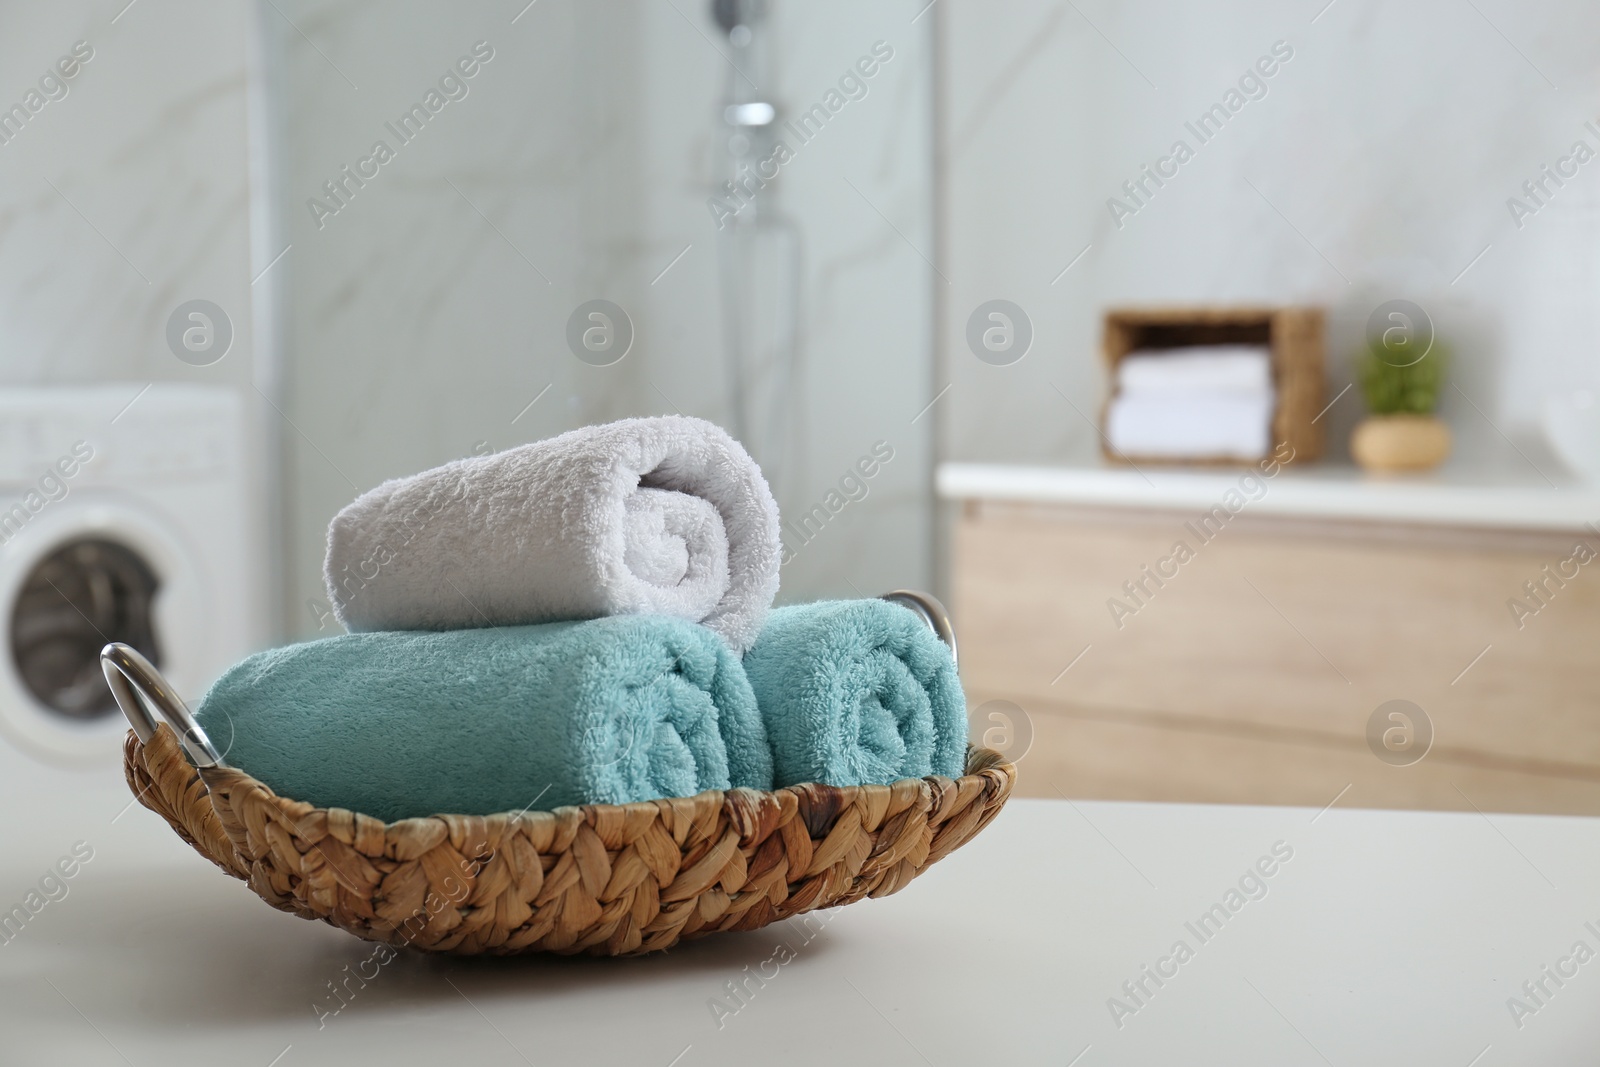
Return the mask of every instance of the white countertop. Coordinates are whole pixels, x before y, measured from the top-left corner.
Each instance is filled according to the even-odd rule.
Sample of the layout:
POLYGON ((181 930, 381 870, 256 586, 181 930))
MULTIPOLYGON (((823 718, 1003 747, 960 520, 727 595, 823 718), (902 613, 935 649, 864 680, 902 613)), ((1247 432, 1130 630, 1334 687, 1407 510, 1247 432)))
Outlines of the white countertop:
POLYGON ((1529 530, 1578 531, 1600 520, 1600 487, 1547 482, 1537 476, 1488 476, 1449 469, 1433 474, 1398 477, 1372 477, 1348 466, 1324 465, 1284 468, 1275 477, 1258 476, 1264 489, 1240 484, 1255 468, 1191 469, 1111 467, 1054 467, 944 462, 937 470, 937 492, 945 499, 1026 502, 1202 511, 1222 503, 1229 490, 1239 490, 1249 501, 1242 510, 1251 514, 1529 530))
MULTIPOLYGON (((1600 951, 1600 891, 1600 820, 1548 817, 1015 800, 983 834, 894 897, 840 908, 809 942, 796 921, 748 934, 718 935, 652 958, 459 960, 402 953, 320 1029, 314 1004, 330 1004, 328 985, 373 948, 329 927, 275 912, 187 849, 151 813, 136 807, 111 824, 95 809, 93 862, 0 953, 0 1059, 10 1065, 223 1062, 251 1067, 367 1064, 618 1064, 684 1067, 705 1064, 1113 1064, 1498 1065, 1592 1063, 1600 1026, 1600 958, 1587 962, 1518 1027, 1505 1001, 1582 941, 1600 951), (1265 879, 1266 896, 1247 902, 1203 943, 1184 924, 1194 922, 1280 841, 1294 853, 1265 879), (1194 952, 1118 1029, 1106 1002, 1183 939, 1194 952), (718 1027, 709 1004, 748 966, 756 971, 781 939, 797 954, 718 1027)), ((19 900, 76 831, 60 823, 11 835, 0 859, 0 900, 19 900)))

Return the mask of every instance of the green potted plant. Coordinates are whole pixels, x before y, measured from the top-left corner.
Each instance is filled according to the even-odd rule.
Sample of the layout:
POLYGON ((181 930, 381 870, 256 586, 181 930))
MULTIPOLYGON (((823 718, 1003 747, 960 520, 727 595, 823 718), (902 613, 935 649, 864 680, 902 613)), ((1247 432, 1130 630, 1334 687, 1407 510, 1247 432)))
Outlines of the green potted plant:
POLYGON ((1353 431, 1350 450, 1357 464, 1370 471, 1417 471, 1435 468, 1449 456, 1452 440, 1448 426, 1436 415, 1448 354, 1442 343, 1431 339, 1427 348, 1419 350, 1417 341, 1411 338, 1371 344, 1360 361, 1359 378, 1370 414, 1353 431))

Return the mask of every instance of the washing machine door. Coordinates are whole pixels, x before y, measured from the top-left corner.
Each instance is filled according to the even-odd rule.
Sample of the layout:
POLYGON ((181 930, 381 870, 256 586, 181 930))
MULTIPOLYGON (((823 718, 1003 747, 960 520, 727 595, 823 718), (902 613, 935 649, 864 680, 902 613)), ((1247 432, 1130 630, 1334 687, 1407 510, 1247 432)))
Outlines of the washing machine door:
POLYGON ((119 640, 141 650, 187 698, 196 666, 209 660, 207 617, 214 617, 215 606, 204 603, 207 584, 195 557, 172 526, 146 505, 109 493, 82 492, 41 508, 0 549, 0 730, 31 753, 62 764, 114 759, 127 727, 101 675, 98 656, 105 643, 119 640))

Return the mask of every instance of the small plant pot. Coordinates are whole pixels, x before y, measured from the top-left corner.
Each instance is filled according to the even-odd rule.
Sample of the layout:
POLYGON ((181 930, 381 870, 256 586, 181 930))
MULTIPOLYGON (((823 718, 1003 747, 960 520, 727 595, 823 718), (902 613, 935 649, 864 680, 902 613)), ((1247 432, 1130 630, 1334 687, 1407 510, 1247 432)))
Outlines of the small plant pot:
POLYGON ((1436 416, 1410 414, 1370 415, 1356 427, 1351 437, 1351 451, 1354 459, 1365 470, 1377 472, 1420 471, 1434 469, 1447 458, 1451 449, 1452 437, 1448 426, 1436 416))

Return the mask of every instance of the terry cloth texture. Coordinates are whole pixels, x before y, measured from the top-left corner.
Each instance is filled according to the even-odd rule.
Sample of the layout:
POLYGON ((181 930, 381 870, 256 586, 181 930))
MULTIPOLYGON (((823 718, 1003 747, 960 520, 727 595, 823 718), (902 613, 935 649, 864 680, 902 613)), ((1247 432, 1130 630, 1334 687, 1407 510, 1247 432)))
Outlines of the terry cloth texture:
POLYGON ((322 807, 341 807, 388 821, 437 814, 486 814, 587 803, 617 804, 733 787, 772 788, 771 760, 760 716, 738 659, 721 639, 702 626, 662 616, 626 616, 579 622, 436 632, 382 632, 351 634, 259 653, 232 667, 205 695, 196 717, 228 762, 261 780, 281 795, 322 807))
POLYGON ((954 778, 963 773, 967 740, 966 702, 950 652, 915 612, 883 600, 821 602, 774 609, 744 664, 770 738, 776 786, 816 781, 832 785, 886 784, 902 778, 941 775, 954 778))
POLYGON ((781 548, 776 503, 757 465, 740 444, 711 422, 687 417, 652 417, 588 427, 492 455, 462 459, 414 476, 388 481, 359 497, 335 516, 328 530, 325 581, 336 616, 351 631, 484 627, 629 614, 664 614, 705 624, 741 653, 753 642, 777 591, 781 548))

